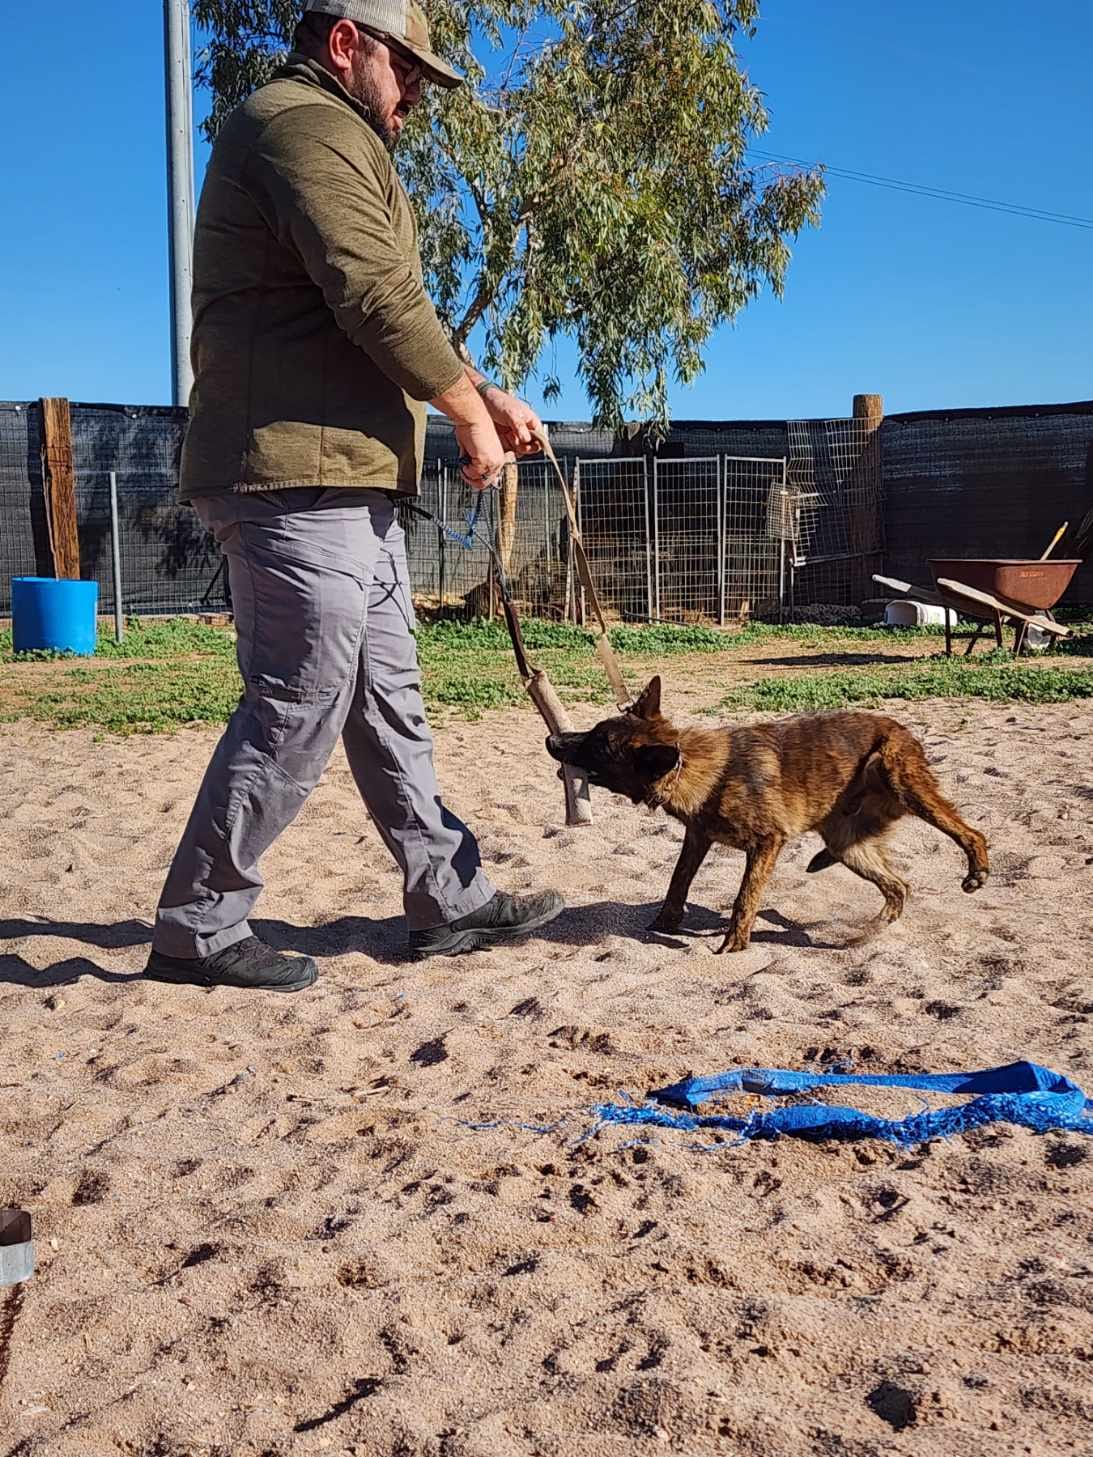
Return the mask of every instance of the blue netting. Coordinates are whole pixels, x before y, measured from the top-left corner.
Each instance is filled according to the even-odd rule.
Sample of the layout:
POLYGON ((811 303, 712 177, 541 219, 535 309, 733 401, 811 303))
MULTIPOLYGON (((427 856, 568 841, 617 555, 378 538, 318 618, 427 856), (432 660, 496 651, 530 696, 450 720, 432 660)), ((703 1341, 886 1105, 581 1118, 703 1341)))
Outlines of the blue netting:
POLYGON ((869 1075, 805 1073, 779 1069, 735 1069, 707 1078, 690 1078, 652 1093, 646 1104, 603 1104, 593 1110, 600 1124, 648 1125, 686 1131, 713 1129, 732 1131, 742 1139, 771 1138, 786 1135, 808 1138, 876 1138, 908 1146, 998 1122, 1012 1123, 1039 1132, 1062 1130, 1093 1135, 1093 1101, 1068 1077, 1025 1060, 971 1073, 932 1075, 869 1075), (850 1106, 813 1103, 788 1105, 742 1117, 724 1113, 693 1112, 715 1094, 733 1092, 773 1097, 806 1093, 822 1087, 847 1085, 883 1086, 971 1096, 965 1104, 924 1111, 899 1120, 880 1118, 850 1106))

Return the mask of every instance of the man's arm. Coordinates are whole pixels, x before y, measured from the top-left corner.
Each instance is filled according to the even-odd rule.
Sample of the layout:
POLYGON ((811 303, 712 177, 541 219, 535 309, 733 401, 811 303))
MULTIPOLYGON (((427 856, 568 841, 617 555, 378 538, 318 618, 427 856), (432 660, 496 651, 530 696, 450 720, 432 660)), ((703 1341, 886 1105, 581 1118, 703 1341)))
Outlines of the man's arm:
POLYGON ((542 423, 535 411, 527 404, 490 381, 473 365, 465 362, 464 367, 467 378, 482 398, 505 448, 518 456, 532 455, 539 452, 541 447, 534 433, 542 430, 542 423))
POLYGON ((463 476, 467 483, 478 489, 493 487, 496 483, 507 457, 497 429, 481 397, 467 376, 463 375, 450 390, 432 400, 432 405, 453 421, 458 444, 468 463, 463 469, 463 476))
POLYGON ((469 460, 463 477, 477 488, 494 483, 506 456, 487 405, 468 379, 424 289, 411 258, 395 239, 387 198, 389 166, 376 144, 350 120, 341 125, 327 106, 298 107, 268 127, 249 158, 243 180, 273 234, 296 253, 347 337, 413 399, 427 400, 453 421, 461 451, 469 460))

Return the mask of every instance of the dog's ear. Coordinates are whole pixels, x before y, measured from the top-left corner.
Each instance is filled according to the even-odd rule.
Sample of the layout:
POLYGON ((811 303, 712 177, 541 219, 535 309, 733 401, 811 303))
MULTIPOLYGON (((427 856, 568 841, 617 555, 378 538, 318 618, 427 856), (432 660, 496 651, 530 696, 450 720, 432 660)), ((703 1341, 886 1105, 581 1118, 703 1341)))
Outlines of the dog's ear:
POLYGON ((660 715, 661 701, 661 679, 659 675, 654 677, 642 692, 629 710, 636 718, 651 719, 660 715))
POLYGON ((653 744, 640 747, 636 753, 637 767, 642 778, 651 784, 662 778, 676 768, 681 759, 678 747, 674 745, 653 744))

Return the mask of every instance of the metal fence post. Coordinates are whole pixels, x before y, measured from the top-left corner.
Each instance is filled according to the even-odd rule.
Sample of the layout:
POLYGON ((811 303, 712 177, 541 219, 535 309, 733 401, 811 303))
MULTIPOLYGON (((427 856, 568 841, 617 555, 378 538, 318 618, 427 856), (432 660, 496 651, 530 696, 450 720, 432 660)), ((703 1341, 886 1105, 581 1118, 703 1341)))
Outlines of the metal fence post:
POLYGON ((725 525, 727 512, 724 496, 727 490, 728 472, 726 457, 721 456, 717 458, 717 482, 718 511, 717 518, 718 546, 718 587, 719 597, 718 618, 719 626, 723 628, 726 620, 725 561, 727 550, 727 534, 725 525))
POLYGON ((164 0, 166 128, 169 204, 169 230, 173 403, 178 407, 187 405, 194 382, 190 354, 191 327, 191 296, 193 277, 194 185, 192 97, 191 24, 190 0, 164 0))
POLYGON ((649 612, 649 621, 660 621, 661 599, 660 583, 661 567, 659 539, 658 461, 654 458, 652 480, 652 532, 650 541, 650 498, 647 462, 644 456, 642 460, 645 506, 646 545, 649 612))
MULTIPOLYGON (((583 588, 578 592, 574 571, 572 532, 567 532, 566 594, 567 602, 572 602, 573 619, 574 625, 583 625, 584 620, 583 601, 583 588)), ((575 464, 572 487, 578 531, 583 535, 584 529, 581 488, 581 463, 579 459, 575 464)))
POLYGON ((779 514, 779 622, 784 623, 786 615, 786 539, 790 524, 788 518, 790 503, 786 477, 786 462, 783 460, 781 486, 779 494, 780 501, 779 514))
POLYGON ((110 493, 113 588, 116 642, 120 644, 124 637, 124 616, 119 527, 119 520, 116 472, 109 472, 110 493))
POLYGON ((0 1208, 0 1400, 9 1368, 15 1325, 23 1306, 25 1283, 35 1274, 35 1254, 30 1213, 16 1208, 0 1208))
MULTIPOLYGON (((438 527, 438 585, 439 611, 442 616, 446 603, 447 573, 447 540, 445 532, 442 527, 438 527)), ((437 493, 438 516, 442 523, 447 524, 448 494, 448 468, 446 462, 438 462, 437 493)))

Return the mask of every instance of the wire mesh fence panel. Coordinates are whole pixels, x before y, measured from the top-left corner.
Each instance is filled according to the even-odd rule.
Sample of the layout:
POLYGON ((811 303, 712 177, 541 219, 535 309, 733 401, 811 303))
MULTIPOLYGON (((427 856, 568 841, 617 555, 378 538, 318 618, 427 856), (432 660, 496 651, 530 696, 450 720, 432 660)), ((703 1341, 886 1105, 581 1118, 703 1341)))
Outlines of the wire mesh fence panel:
POLYGON ((20 576, 53 575, 41 479, 39 426, 37 413, 21 405, 0 405, 0 615, 7 616, 11 610, 11 579, 20 576))
MULTIPOLYGON (((224 611, 228 601, 219 549, 194 512, 177 498, 179 452, 186 419, 177 411, 106 406, 76 406, 72 412, 72 442, 81 578, 98 581, 100 613, 113 612, 115 598, 110 490, 110 471, 116 475, 123 607, 126 613, 148 615, 224 611)), ((41 418, 39 408, 8 404, 0 408, 0 612, 10 612, 10 578, 16 575, 53 575, 54 567, 45 510, 41 458, 41 418)))
POLYGON ((786 485, 786 459, 769 457, 724 457, 722 464, 722 501, 723 545, 720 605, 720 622, 779 618, 782 614, 789 568, 788 556, 792 540, 786 541, 795 519, 786 485))
POLYGON ((718 621, 720 617, 721 512, 720 463, 718 457, 694 458, 656 458, 653 464, 653 517, 654 615, 657 620, 686 623, 718 621))
MULTIPOLYGON (((604 612, 626 621, 649 621, 655 610, 651 509, 648 473, 644 457, 616 459, 577 459, 575 480, 578 510, 578 523, 590 568, 604 612)), ((587 605, 580 593, 582 621, 587 605)))
POLYGON ((794 560, 793 594, 795 607, 819 603, 846 604, 858 602, 871 595, 871 573, 881 570, 884 548, 882 479, 876 423, 866 419, 851 418, 822 421, 788 421, 787 426, 789 448, 788 481, 797 502, 797 525, 794 560))
MULTIPOLYGON (((1037 555, 1062 520, 1080 521, 1089 503, 1093 468, 1093 401, 1062 406, 1027 406, 818 421, 676 422, 660 470, 685 455, 690 470, 711 456, 722 459, 723 594, 726 620, 772 599, 770 553, 786 557, 784 598, 801 612, 811 604, 855 605, 877 594, 872 577, 889 549, 888 573, 927 582, 931 557, 1037 555), (731 462, 789 456, 787 497, 770 503, 766 530, 758 529, 757 486, 731 462)), ((187 423, 184 409, 73 403, 71 417, 81 573, 101 582, 104 612, 112 606, 108 472, 118 473, 125 608, 150 614, 218 610, 227 606, 219 558, 189 507, 176 504, 179 447, 187 423)), ((637 452, 646 448, 640 430, 607 431, 563 423, 551 430, 554 444, 574 483, 577 462, 582 466, 585 528, 606 603, 615 616, 637 621, 654 616, 652 470, 637 452)), ((43 487, 41 406, 35 402, 0 402, 0 617, 10 615, 10 579, 19 575, 52 575, 54 569, 43 487)), ((542 486, 543 462, 522 463, 510 562, 523 611, 550 615, 578 609, 559 494, 542 486)), ((407 514, 412 582, 420 600, 465 615, 489 608, 489 575, 485 549, 468 554, 407 514)), ((460 528, 468 502, 455 461, 459 451, 449 421, 430 418, 423 502, 460 528)), ((661 571, 662 608, 667 612, 709 613, 708 571, 700 550, 676 552, 665 520, 661 571)), ((1090 600, 1093 564, 1085 564, 1068 600, 1090 600)))
MULTIPOLYGON (((549 463, 541 459, 528 459, 518 465, 518 492, 511 541, 507 540, 503 522, 501 534, 502 557, 518 611, 527 615, 557 619, 565 616, 569 531, 562 494, 549 463)), ((559 464, 569 480, 565 460, 559 464)))
MULTIPOLYGON (((407 536, 411 586, 418 608, 466 618, 495 615, 501 610, 486 543, 495 545, 506 572, 517 608, 524 615, 559 618, 565 615, 569 532, 562 497, 548 463, 539 459, 519 462, 514 493, 509 480, 502 489, 484 494, 473 544, 469 549, 447 537, 442 529, 405 509, 401 513, 407 536)), ((465 537, 476 496, 463 482, 458 467, 446 461, 428 462, 418 503, 456 534, 465 537)))
MULTIPOLYGON (((496 597, 487 542, 493 541, 496 528, 495 495, 493 491, 484 496, 474 540, 468 549, 449 539, 440 527, 404 508, 399 513, 406 533, 411 592, 419 610, 469 618, 491 616, 496 597)), ((427 461, 417 503, 458 535, 466 537, 475 497, 463 482, 458 467, 445 461, 427 461)))
POLYGON ((73 413, 73 441, 79 521, 81 574, 99 581, 101 608, 112 610, 114 597, 111 549, 110 472, 117 477, 122 603, 127 614, 162 615, 225 611, 228 605, 227 576, 219 549, 191 506, 178 500, 179 465, 186 420, 184 412, 167 409, 80 405, 73 413))
MULTIPOLYGON (((135 477, 116 471, 122 606, 126 614, 151 616, 222 613, 231 609, 226 564, 214 536, 206 530, 194 509, 145 474, 135 477)), ((82 575, 99 581, 101 611, 113 611, 115 591, 111 555, 110 477, 99 475, 81 477, 80 486, 82 575)))
POLYGON ((413 503, 399 502, 397 509, 398 518, 405 533, 408 570, 412 596, 417 605, 428 610, 437 608, 444 599, 447 591, 446 543, 442 532, 432 523, 415 514, 410 505, 418 506, 443 520, 444 466, 441 462, 430 461, 425 464, 417 499, 413 503))
POLYGON ((1093 604, 1093 551, 1076 551, 1078 527, 1093 504, 1093 400, 1077 404, 926 413, 887 417, 882 426, 886 574, 915 584, 932 585, 931 558, 1038 558, 1061 523, 1069 521, 1071 529, 1051 554, 1061 558, 1085 556, 1063 600, 1065 605, 1093 604))

